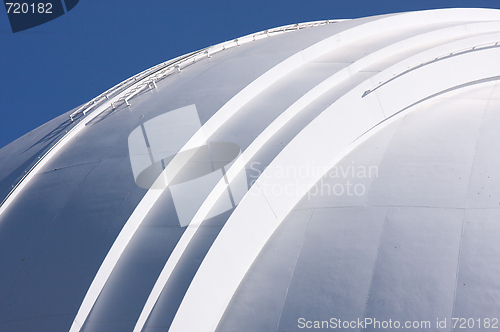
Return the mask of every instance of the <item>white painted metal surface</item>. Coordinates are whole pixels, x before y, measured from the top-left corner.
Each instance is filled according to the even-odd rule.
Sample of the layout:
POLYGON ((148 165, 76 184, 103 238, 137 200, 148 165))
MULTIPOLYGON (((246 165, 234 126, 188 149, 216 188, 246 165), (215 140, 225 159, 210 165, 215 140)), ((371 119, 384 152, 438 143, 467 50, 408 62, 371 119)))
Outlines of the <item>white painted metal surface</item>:
MULTIPOLYGON (((357 61, 336 73, 315 87, 289 107, 258 136, 227 172, 228 176, 227 180, 231 182, 242 170, 264 144, 294 116, 319 97, 343 81, 351 78, 352 75, 396 53, 401 53, 420 46, 424 46, 437 41, 442 41, 444 36, 451 39, 454 34, 458 37, 462 36, 464 29, 472 33, 484 33, 500 31, 500 24, 496 22, 487 22, 452 27, 423 34, 398 42, 371 54, 357 61)), ((198 228, 207 217, 210 210, 227 188, 226 181, 221 180, 213 190, 198 211, 164 268, 143 310, 134 331, 138 332, 142 330, 146 321, 180 257, 198 228)), ((496 42, 499 38, 500 34, 494 34, 484 39, 492 41, 492 45, 496 45, 496 42)), ((474 38, 469 42, 473 45, 477 45, 478 39, 474 38)))
MULTIPOLYGON (((378 89, 376 95, 368 95, 362 98, 364 91, 371 90, 373 82, 383 81, 382 77, 391 77, 418 57, 422 59, 425 55, 420 54, 398 64, 376 76, 369 82, 365 82, 339 100, 302 131, 283 151, 264 172, 230 218, 202 264, 187 293, 172 324, 171 331, 195 330, 214 331, 236 289, 266 242, 295 205, 325 173, 318 172, 313 176, 304 178, 292 177, 277 178, 272 176, 277 170, 289 167, 296 169, 308 168, 311 162, 325 172, 330 169, 358 145, 361 137, 371 135, 372 128, 386 126, 385 120, 402 111, 406 111, 419 102, 449 89, 491 78, 494 82, 500 80, 500 64, 497 60, 500 56, 499 48, 480 52, 468 53, 450 59, 439 64, 428 65, 378 89), (289 195, 281 193, 277 195, 264 189, 269 188, 301 188, 289 195), (202 315, 198 321, 189 318, 194 311, 202 315), (492 66, 483 66, 490 62, 492 66)), ((451 53, 463 49, 459 46, 465 41, 461 41, 440 47, 438 54, 451 53)), ((426 54, 437 53, 434 48, 426 54)), ((424 61, 420 60, 413 67, 424 61)), ((498 35, 491 36, 497 39, 498 35)))
MULTIPOLYGON (((344 319, 375 317, 381 320, 428 319, 460 317, 484 318, 499 309, 496 255, 500 251, 496 221, 500 196, 497 166, 500 84, 500 11, 481 9, 450 9, 398 14, 354 20, 316 22, 286 26, 239 38, 157 65, 120 84, 71 113, 70 118, 79 121, 35 163, 0 207, 0 252, 13 252, 13 258, 0 255, 0 270, 9 272, 0 276, 0 331, 38 330, 103 331, 287 331, 297 329, 298 318, 329 320, 331 314, 344 319), (192 196, 204 202, 189 224, 176 208, 176 191, 166 185, 188 167, 200 146, 214 146, 223 142, 240 147, 237 159, 222 157, 222 178, 192 196), (191 133, 172 143, 160 128, 148 128, 157 119, 175 119, 191 133), (154 163, 161 159, 164 171, 152 186, 136 184, 139 174, 152 164, 144 151, 154 151, 154 163), (232 183, 246 178, 250 189, 240 202, 234 199, 232 183), (354 171, 354 164, 376 172, 360 179, 354 171), (320 192, 325 188, 342 188, 343 194, 320 192), (41 305, 47 293, 54 297, 54 304, 41 305), (177 114, 190 104, 190 114, 177 114), (362 194, 348 194, 347 189, 362 190, 362 194), (328 179, 333 169, 342 176, 328 179), (236 208, 227 211, 228 201, 236 208)), ((16 145, 20 155, 31 147, 22 141, 16 145)), ((58 137, 57 127, 45 136, 58 137)))

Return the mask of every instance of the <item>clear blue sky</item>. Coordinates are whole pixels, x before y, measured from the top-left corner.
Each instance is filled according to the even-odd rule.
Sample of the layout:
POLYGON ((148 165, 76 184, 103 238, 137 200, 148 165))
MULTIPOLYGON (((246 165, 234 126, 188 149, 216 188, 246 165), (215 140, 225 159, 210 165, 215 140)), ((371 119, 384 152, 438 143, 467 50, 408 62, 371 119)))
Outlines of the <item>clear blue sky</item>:
POLYGON ((68 13, 46 24, 15 34, 11 32, 6 12, 0 9, 0 148, 53 118, 89 100, 121 81, 156 64, 186 53, 257 31, 288 24, 325 19, 354 18, 396 12, 452 7, 500 8, 500 0, 390 0, 386 1, 364 0, 285 0, 254 1, 226 0, 184 0, 180 1, 160 0, 80 0, 79 4, 68 13))

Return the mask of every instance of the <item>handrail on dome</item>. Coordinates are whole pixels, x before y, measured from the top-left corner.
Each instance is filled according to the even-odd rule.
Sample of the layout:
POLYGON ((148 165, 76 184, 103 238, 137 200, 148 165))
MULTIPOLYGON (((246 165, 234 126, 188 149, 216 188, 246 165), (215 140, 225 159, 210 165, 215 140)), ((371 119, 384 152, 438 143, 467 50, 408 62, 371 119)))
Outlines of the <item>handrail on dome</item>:
POLYGON ((495 42, 468 48, 458 51, 450 53, 445 54, 434 58, 430 60, 422 62, 421 64, 411 67, 397 74, 395 74, 390 78, 378 83, 373 89, 367 90, 363 93, 362 98, 363 98, 370 94, 381 87, 402 76, 408 73, 420 68, 439 61, 452 57, 460 55, 471 52, 480 51, 487 49, 495 48, 500 47, 500 42, 495 42))
POLYGON ((151 85, 156 86, 156 82, 176 72, 180 72, 182 68, 204 58, 210 58, 212 54, 259 39, 286 32, 293 31, 309 27, 324 25, 338 22, 343 20, 327 20, 323 21, 317 21, 305 23, 288 25, 255 33, 228 41, 193 52, 159 64, 133 76, 109 89, 81 106, 69 116, 72 122, 75 116, 81 113, 84 115, 107 100, 112 96, 134 85, 137 85, 116 101, 110 105, 114 110, 116 107, 116 103, 121 102, 129 105, 128 100, 148 86, 151 90, 151 85))

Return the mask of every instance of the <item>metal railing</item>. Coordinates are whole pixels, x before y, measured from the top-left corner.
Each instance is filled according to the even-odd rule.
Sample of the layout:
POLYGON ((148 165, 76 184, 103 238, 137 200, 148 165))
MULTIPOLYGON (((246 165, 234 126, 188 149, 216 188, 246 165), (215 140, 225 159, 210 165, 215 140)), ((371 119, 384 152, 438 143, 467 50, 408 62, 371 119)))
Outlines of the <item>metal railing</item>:
POLYGON ((156 87, 156 82, 170 75, 181 71, 181 69, 205 58, 210 58, 212 54, 256 40, 291 31, 299 30, 310 27, 324 25, 338 22, 342 20, 325 20, 284 26, 263 31, 228 41, 193 52, 187 54, 159 64, 148 69, 120 83, 94 98, 77 109, 70 116, 71 121, 80 113, 84 115, 88 112, 106 102, 112 97, 125 90, 131 88, 127 93, 122 96, 116 101, 109 105, 114 109, 117 105, 124 104, 129 105, 129 100, 146 88, 156 87))
POLYGON ((416 66, 410 67, 403 71, 397 74, 395 74, 390 78, 378 83, 374 88, 365 91, 361 98, 363 98, 383 86, 400 77, 413 71, 433 63, 453 57, 462 55, 468 53, 480 51, 488 49, 496 48, 500 47, 500 42, 493 42, 477 46, 471 47, 439 56, 423 62, 416 66))

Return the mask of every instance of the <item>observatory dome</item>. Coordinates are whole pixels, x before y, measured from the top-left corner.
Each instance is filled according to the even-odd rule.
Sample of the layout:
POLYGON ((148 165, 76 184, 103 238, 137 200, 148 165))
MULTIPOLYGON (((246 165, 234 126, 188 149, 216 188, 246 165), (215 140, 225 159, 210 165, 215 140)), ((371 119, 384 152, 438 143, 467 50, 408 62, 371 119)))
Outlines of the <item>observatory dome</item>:
POLYGON ((198 332, 331 330, 349 328, 356 331, 407 328, 434 331, 450 330, 459 318, 473 331, 500 327, 500 32, 500 11, 487 9, 446 9, 393 14, 358 19, 318 21, 274 28, 196 51, 157 65, 113 87, 87 103, 39 127, 0 150, 0 331, 75 332, 198 332))

